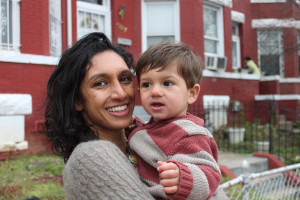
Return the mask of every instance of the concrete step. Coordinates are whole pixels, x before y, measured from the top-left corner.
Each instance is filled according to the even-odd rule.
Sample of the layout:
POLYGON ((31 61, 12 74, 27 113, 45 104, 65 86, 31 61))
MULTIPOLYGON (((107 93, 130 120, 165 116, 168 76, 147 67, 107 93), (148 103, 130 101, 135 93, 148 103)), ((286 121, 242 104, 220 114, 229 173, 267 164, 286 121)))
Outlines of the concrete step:
POLYGON ((265 171, 269 169, 268 164, 268 158, 256 157, 251 154, 240 154, 228 152, 219 152, 219 165, 223 165, 227 167, 237 176, 241 175, 243 173, 242 164, 245 159, 248 163, 250 167, 250 173, 256 173, 265 171))

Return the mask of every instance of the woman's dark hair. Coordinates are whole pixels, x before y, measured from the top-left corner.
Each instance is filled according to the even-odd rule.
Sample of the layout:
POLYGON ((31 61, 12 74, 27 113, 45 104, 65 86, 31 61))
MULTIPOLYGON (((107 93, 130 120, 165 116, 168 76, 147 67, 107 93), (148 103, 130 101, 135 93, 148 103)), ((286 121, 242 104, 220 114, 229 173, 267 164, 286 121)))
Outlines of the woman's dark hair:
POLYGON ((75 147, 82 142, 99 139, 98 137, 85 122, 80 112, 75 110, 75 104, 84 101, 80 88, 80 85, 85 76, 87 70, 90 66, 92 57, 96 54, 105 51, 110 50, 115 52, 122 57, 129 68, 133 66, 133 58, 131 54, 120 47, 111 43, 109 39, 103 33, 95 32, 86 35, 63 53, 57 66, 49 79, 47 87, 47 93, 45 117, 45 128, 43 131, 48 137, 52 144, 51 148, 54 153, 64 157, 66 163, 75 147))

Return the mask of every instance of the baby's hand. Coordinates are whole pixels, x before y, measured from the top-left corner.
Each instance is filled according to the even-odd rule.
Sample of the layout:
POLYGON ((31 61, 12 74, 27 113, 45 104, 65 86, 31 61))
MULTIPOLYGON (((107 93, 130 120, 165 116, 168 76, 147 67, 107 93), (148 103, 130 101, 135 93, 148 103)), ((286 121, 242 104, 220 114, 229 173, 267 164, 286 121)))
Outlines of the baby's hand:
POLYGON ((156 163, 158 164, 158 168, 157 169, 160 173, 159 178, 160 176, 160 183, 163 187, 163 191, 167 194, 172 194, 176 193, 178 189, 179 179, 180 175, 178 166, 174 163, 170 163, 159 161, 156 163))

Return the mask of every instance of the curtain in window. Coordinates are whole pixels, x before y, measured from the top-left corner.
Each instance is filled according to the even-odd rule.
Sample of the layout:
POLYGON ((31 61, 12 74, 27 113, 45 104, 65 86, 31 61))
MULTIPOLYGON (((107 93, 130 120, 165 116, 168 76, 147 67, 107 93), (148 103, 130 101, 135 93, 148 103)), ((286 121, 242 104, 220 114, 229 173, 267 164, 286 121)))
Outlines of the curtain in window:
POLYGON ((217 14, 217 10, 208 7, 204 7, 204 13, 203 11, 204 17, 204 42, 205 52, 208 53, 212 53, 217 54, 218 37, 218 33, 217 14))
POLYGON ((0 12, 1 22, 1 45, 6 46, 12 45, 12 6, 12 2, 9 0, 1 0, 1 8, 0 12))
POLYGON ((50 17, 49 15, 50 20, 49 25, 50 23, 50 55, 55 56, 60 56, 61 52, 61 8, 61 0, 51 0, 49 1, 50 17))

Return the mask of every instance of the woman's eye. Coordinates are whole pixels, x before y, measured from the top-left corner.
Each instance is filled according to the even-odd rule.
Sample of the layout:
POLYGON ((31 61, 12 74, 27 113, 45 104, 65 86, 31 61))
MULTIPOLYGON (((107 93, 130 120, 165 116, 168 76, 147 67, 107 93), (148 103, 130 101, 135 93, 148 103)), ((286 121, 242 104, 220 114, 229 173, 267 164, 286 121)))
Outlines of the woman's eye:
POLYGON ((142 88, 146 88, 150 87, 150 83, 142 83, 142 88))
POLYGON ((169 81, 165 81, 164 84, 164 86, 172 86, 173 84, 173 83, 169 81))
POLYGON ((105 83, 107 82, 101 81, 97 81, 94 85, 94 87, 102 87, 107 84, 105 83))
POLYGON ((120 81, 124 83, 131 83, 132 81, 132 77, 128 76, 123 76, 125 77, 122 77, 120 81))

